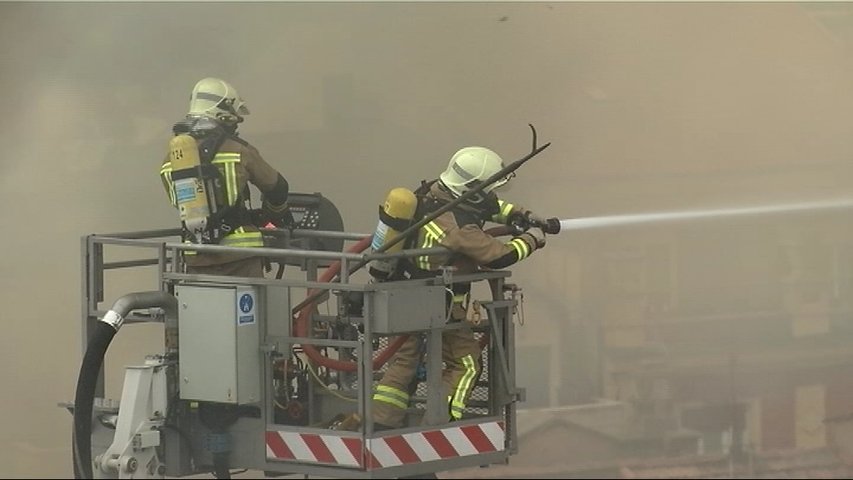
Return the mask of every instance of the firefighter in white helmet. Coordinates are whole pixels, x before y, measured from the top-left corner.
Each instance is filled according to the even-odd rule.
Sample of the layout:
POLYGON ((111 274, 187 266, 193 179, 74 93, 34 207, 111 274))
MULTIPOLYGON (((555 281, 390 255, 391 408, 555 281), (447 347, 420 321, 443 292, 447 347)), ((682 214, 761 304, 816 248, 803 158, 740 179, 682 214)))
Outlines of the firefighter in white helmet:
MULTIPOLYGON (((481 268, 496 269, 505 268, 527 258, 535 251, 545 246, 546 238, 542 226, 549 231, 560 223, 555 219, 542 220, 524 208, 498 199, 495 190, 506 184, 514 174, 496 181, 422 227, 410 247, 429 248, 441 245, 449 250, 447 254, 418 256, 397 270, 398 277, 390 279, 435 277, 443 266, 454 266, 458 274, 470 273, 481 268), (484 231, 486 221, 507 224, 522 218, 528 223, 538 225, 519 232, 507 240, 495 237, 484 231)), ((416 193, 418 200, 416 222, 485 182, 505 167, 501 157, 489 148, 470 146, 457 151, 437 180, 423 183, 416 193)), ((410 397, 417 385, 417 371, 424 351, 423 339, 412 335, 391 359, 389 366, 376 388, 373 397, 373 421, 376 430, 402 427, 410 397)), ((446 330, 443 334, 443 360, 446 366, 442 375, 448 398, 448 421, 457 420, 461 418, 480 371, 480 346, 470 327, 446 330)), ((469 282, 453 283, 448 296, 449 319, 454 322, 465 320, 471 286, 469 282)))
MULTIPOLYGON (((174 125, 169 151, 160 168, 160 175, 172 205, 180 209, 185 242, 241 247, 262 247, 265 243, 257 225, 264 226, 270 222, 281 227, 290 220, 287 204, 289 184, 278 171, 265 161, 256 148, 238 136, 237 127, 249 113, 249 109, 234 87, 222 79, 209 77, 198 81, 192 90, 188 112, 185 118, 174 125), (254 184, 262 194, 261 218, 252 218, 249 183, 254 184), (192 188, 183 188, 187 183, 196 187, 205 194, 193 196, 192 188), (197 156, 197 161, 187 163, 187 157, 197 156)), ((264 275, 264 258, 256 256, 249 251, 244 254, 199 252, 185 251, 185 262, 190 272, 197 273, 259 277, 264 275)))

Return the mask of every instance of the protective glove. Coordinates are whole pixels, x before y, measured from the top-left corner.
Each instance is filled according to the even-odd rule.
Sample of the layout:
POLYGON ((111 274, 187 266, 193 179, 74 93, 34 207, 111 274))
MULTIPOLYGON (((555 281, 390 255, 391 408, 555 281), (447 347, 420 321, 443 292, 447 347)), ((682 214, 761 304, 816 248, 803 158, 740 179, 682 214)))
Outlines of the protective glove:
POLYGON ((546 236, 542 229, 538 227, 530 227, 525 233, 525 235, 529 235, 533 242, 532 246, 536 249, 540 249, 544 247, 546 243, 546 236))
POLYGON ((526 231, 530 226, 526 213, 522 212, 517 212, 508 216, 506 224, 510 228, 512 235, 516 236, 520 235, 526 231))
POLYGON ((292 215, 286 203, 280 206, 275 206, 268 201, 263 200, 258 226, 265 227, 271 224, 276 228, 293 228, 295 223, 292 215))

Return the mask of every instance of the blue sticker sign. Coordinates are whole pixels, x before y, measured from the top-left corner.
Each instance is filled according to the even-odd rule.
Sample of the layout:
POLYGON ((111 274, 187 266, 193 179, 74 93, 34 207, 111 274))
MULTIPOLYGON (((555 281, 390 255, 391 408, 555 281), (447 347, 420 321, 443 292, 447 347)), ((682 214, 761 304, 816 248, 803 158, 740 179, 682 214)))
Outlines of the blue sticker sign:
POLYGON ((252 297, 249 293, 244 293, 241 297, 239 302, 241 311, 244 313, 248 313, 252 311, 254 301, 252 297))
POLYGON ((255 322, 254 307, 254 298, 252 294, 248 293, 243 293, 238 301, 238 306, 240 313, 238 316, 238 324, 240 325, 251 324, 255 322))

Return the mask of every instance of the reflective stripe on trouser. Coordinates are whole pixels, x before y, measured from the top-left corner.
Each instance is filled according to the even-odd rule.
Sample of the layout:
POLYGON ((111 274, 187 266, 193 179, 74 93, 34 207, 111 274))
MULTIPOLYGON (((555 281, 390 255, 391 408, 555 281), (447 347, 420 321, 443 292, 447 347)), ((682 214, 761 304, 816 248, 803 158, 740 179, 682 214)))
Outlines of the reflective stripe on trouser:
MULTIPOLYGON (((445 331, 442 335, 442 358, 446 365, 442 373, 442 386, 444 394, 448 396, 448 420, 460 418, 476 382, 480 368, 480 346, 471 329, 467 327, 445 331)), ((409 398, 408 390, 415 375, 420 361, 417 336, 410 336, 390 361, 389 366, 376 388, 373 398, 372 407, 373 421, 392 427, 402 427, 409 398)))
POLYGON ((443 383, 449 398, 449 414, 451 419, 457 420, 461 418, 474 387, 480 371, 480 345, 469 326, 458 329, 448 330, 442 335, 443 343, 442 355, 446 366, 443 372, 443 383))
POLYGON ((373 399, 379 402, 384 402, 401 409, 405 409, 408 407, 409 399, 408 393, 393 387, 385 385, 378 385, 374 394, 373 399))
POLYGON ((393 427, 401 427, 405 416, 405 410, 408 406, 409 395, 408 389, 416 373, 420 359, 417 336, 411 335, 402 345, 390 360, 388 368, 375 389, 372 404, 372 413, 374 422, 393 427))
POLYGON ((473 389, 474 384, 479 368, 477 363, 471 355, 467 355, 461 359, 464 371, 460 380, 457 384, 455 390, 452 395, 447 398, 449 406, 449 412, 451 419, 456 420, 461 419, 468 399, 473 389))

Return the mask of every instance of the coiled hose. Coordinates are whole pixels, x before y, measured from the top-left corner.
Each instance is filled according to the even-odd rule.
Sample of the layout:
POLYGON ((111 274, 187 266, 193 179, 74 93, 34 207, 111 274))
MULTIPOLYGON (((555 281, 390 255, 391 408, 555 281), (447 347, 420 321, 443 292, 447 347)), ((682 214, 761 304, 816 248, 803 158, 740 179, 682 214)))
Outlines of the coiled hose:
MULTIPOLYGON (((330 369, 351 372, 357 371, 358 363, 353 361, 345 361, 333 359, 323 355, 312 345, 304 344, 302 348, 306 355, 314 362, 330 369)), ((299 310, 295 318, 294 327, 294 337, 307 337, 311 316, 316 307, 317 302, 315 301, 307 304, 299 310)), ((388 360, 404 343, 408 339, 408 335, 402 335, 397 338, 373 359, 373 369, 378 371, 388 360)), ((342 262, 336 261, 329 266, 318 279, 319 282, 328 282, 340 272, 342 262)), ((347 249, 347 253, 357 253, 366 249, 372 241, 372 235, 365 237, 347 249)), ((312 290, 307 293, 309 297, 315 294, 317 290, 312 290)))

